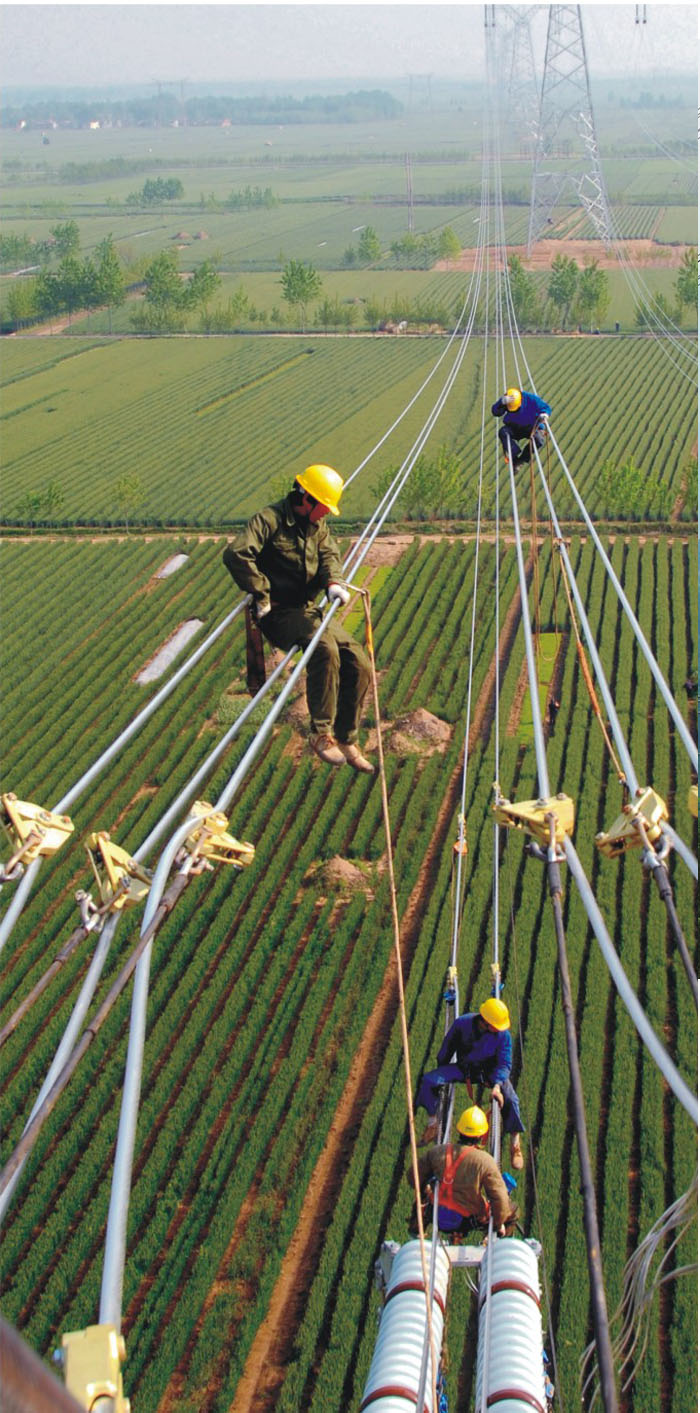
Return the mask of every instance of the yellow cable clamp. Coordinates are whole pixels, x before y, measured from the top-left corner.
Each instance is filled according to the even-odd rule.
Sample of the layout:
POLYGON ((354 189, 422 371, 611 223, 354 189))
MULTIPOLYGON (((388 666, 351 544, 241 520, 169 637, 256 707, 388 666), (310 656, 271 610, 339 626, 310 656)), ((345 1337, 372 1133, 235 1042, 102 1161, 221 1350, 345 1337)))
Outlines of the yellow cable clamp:
POLYGON ((596 835, 595 842, 602 853, 609 857, 616 857, 630 848, 645 848, 645 842, 654 844, 662 834, 662 823, 669 818, 668 810, 664 799, 649 786, 640 790, 636 798, 624 806, 622 811, 608 832, 601 831, 596 835), (646 835, 645 841, 635 823, 639 819, 646 835))
POLYGON ((498 823, 506 827, 521 830, 532 835, 545 849, 551 842, 550 825, 548 816, 553 816, 555 823, 555 840, 557 844, 563 843, 564 837, 573 833, 575 812, 573 800, 562 792, 554 796, 536 799, 518 803, 509 801, 498 794, 492 808, 498 823))
POLYGON ((33 803, 19 800, 14 793, 10 792, 1 795, 2 808, 0 820, 16 857, 11 861, 33 862, 39 857, 51 857, 74 831, 72 820, 67 816, 55 814, 33 803))
POLYGON ((99 831, 89 836, 85 846, 97 883, 102 903, 110 906, 112 912, 143 903, 148 895, 152 879, 152 872, 130 856, 128 852, 113 842, 108 832, 99 831))
POLYGON ((204 801, 195 801, 190 810, 191 815, 202 819, 202 824, 192 830, 184 844, 189 852, 205 858, 230 864, 234 867, 240 869, 247 867, 253 862, 255 855, 255 845, 245 841, 240 841, 227 832, 229 819, 222 813, 214 811, 211 805, 204 801))
POLYGON ((112 1399, 113 1413, 130 1413, 130 1400, 123 1395, 121 1365, 126 1356, 124 1339, 114 1324, 93 1325, 84 1330, 66 1333, 62 1337, 62 1346, 65 1386, 83 1407, 89 1411, 101 1397, 112 1399))

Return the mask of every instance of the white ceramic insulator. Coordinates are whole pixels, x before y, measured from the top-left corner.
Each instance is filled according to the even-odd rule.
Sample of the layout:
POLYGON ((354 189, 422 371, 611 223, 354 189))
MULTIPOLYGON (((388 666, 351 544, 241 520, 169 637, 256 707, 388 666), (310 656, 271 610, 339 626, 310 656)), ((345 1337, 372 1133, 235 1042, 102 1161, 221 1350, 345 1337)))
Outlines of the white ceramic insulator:
MULTIPOLYGON (((360 1407, 368 1413, 416 1413, 417 1401, 427 1321, 427 1307, 419 1241, 411 1241, 403 1246, 394 1258, 373 1356, 360 1407)), ((441 1354, 450 1263, 443 1249, 438 1246, 432 1307, 432 1329, 437 1365, 441 1354)), ((435 1413, 435 1400, 430 1355, 422 1413, 435 1413)), ((426 1250, 426 1262, 431 1254, 426 1250)))
POLYGON ((487 1407, 495 1413, 546 1413, 540 1292, 537 1256, 527 1242, 504 1237, 492 1242, 490 1267, 485 1253, 481 1265, 480 1282, 475 1412, 479 1413, 483 1405, 483 1385, 485 1368, 487 1407), (488 1341, 486 1335, 487 1283, 490 1287, 490 1307, 488 1341))

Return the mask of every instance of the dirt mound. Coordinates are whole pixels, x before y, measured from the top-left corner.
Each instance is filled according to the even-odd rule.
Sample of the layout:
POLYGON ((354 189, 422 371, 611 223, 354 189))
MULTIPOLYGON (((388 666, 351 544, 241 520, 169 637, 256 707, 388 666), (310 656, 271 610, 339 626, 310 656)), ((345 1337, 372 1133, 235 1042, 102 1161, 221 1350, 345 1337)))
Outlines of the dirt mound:
POLYGON ((394 722, 389 742, 389 749, 398 752, 444 752, 451 738, 451 727, 424 708, 419 708, 414 711, 398 717, 394 722))
POLYGON ((346 897, 362 891, 370 900, 374 895, 374 888, 377 873, 384 871, 381 867, 368 862, 355 863, 336 855, 329 861, 312 863, 305 875, 303 882, 305 886, 311 885, 322 890, 323 895, 340 894, 346 897))

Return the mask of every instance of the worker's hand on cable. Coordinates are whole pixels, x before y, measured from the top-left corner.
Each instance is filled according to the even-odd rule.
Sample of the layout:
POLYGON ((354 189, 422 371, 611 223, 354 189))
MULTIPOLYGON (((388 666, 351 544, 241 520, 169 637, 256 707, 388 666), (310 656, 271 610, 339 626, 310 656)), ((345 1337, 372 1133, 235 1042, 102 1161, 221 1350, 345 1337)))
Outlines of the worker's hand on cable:
POLYGON ((506 1229, 504 1223, 497 1229, 497 1237, 506 1237, 506 1229))
POLYGON ((261 599, 255 603, 254 609, 256 619, 259 621, 271 611, 271 605, 269 599, 261 599))
POLYGON ((495 1099, 499 1107, 502 1109, 504 1101, 500 1086, 497 1084, 492 1087, 492 1098, 495 1099))
POLYGON ((344 605, 349 603, 351 595, 349 590, 343 585, 338 583, 333 582, 328 585, 327 595, 330 601, 337 601, 344 605))

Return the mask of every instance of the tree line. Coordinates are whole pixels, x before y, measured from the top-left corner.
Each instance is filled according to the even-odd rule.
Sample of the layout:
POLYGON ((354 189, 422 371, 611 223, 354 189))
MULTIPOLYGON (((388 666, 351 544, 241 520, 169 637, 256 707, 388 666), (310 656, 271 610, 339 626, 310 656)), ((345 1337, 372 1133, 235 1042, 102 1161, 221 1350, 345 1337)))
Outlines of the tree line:
POLYGON ((139 126, 154 127, 180 125, 247 124, 349 123, 395 119, 404 113, 404 105, 385 90, 376 89, 355 91, 336 95, 312 95, 304 98, 260 96, 198 95, 187 98, 162 91, 155 95, 116 99, 106 96, 92 99, 47 97, 19 106, 15 104, 4 107, 0 116, 0 127, 16 128, 23 124, 31 128, 50 128, 54 123, 63 128, 86 128, 97 121, 100 125, 128 127, 139 126))

